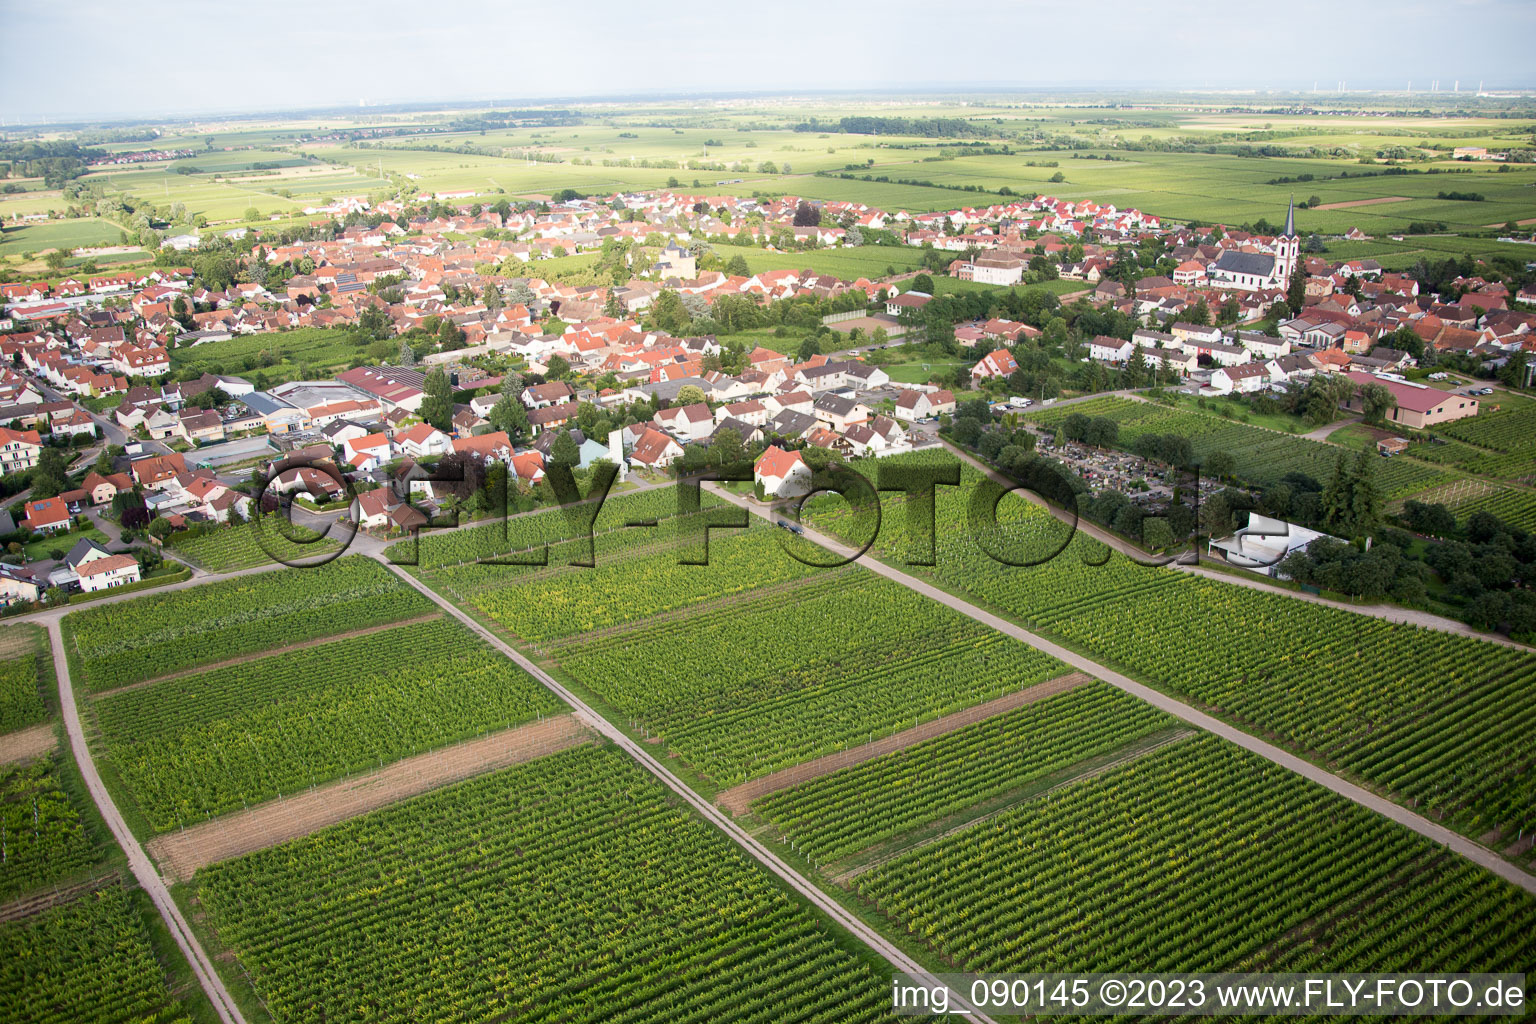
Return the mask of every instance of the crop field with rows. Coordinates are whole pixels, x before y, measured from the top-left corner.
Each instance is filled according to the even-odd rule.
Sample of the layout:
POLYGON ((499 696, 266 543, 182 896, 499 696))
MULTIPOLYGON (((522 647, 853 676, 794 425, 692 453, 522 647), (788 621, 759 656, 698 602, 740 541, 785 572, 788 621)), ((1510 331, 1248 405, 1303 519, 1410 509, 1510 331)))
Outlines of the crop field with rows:
MULTIPOLYGON (((403 541, 391 545, 386 554, 398 564, 416 564, 424 571, 500 557, 546 544, 554 545, 583 533, 589 521, 593 535, 625 530, 627 523, 671 518, 678 514, 678 490, 674 487, 657 487, 643 492, 608 497, 592 519, 591 506, 583 504, 568 510, 557 509, 512 516, 493 523, 446 532, 424 531, 419 542, 403 541)), ((701 510, 722 504, 721 499, 701 490, 701 510)), ((631 528, 634 534, 645 535, 644 528, 631 528)), ((558 564, 553 551, 550 564, 558 564)))
MULTIPOLYGON (((1514 835, 1536 824, 1536 730, 1536 655, 1474 639, 1400 624, 1164 569, 1141 566, 1078 534, 1067 549, 1040 565, 1016 568, 988 557, 965 529, 965 503, 977 476, 968 470, 960 488, 939 489, 937 567, 926 571, 944 585, 998 609, 1089 654, 1297 750, 1319 756, 1476 835, 1497 828, 1514 835)), ((1009 498, 1000 505, 1001 532, 1020 554, 1056 551, 1068 527, 1020 499, 1009 498)), ((885 527, 876 548, 887 556, 904 549, 901 535, 885 527)), ((815 524, 835 531, 850 518, 838 511, 817 515, 815 524)))
POLYGON ((13 1024, 189 1024, 191 1018, 168 989, 164 971, 156 957, 134 896, 116 884, 21 920, 0 925, 0 1023, 13 1024))
POLYGON ((838 947, 829 931, 729 841, 673 804, 660 784, 612 748, 583 748, 549 756, 419 797, 282 846, 202 869, 193 882, 217 936, 236 957, 274 1019, 591 1021, 595 1022, 888 1021, 888 985, 868 964, 838 947))
MULTIPOLYGON (((1354 454, 1335 446, 1185 409, 1172 409, 1152 403, 1114 397, 1099 397, 1078 403, 1030 412, 1026 418, 1052 429, 1073 413, 1112 418, 1119 424, 1119 447, 1129 449, 1137 437, 1146 434, 1173 434, 1189 439, 1197 459, 1218 451, 1232 455, 1237 477, 1260 486, 1276 482, 1289 473, 1303 473, 1326 485, 1340 454, 1352 458, 1354 454)), ((1449 479, 1442 470, 1408 459, 1381 460, 1374 466, 1379 489, 1387 499, 1407 496, 1449 479)))
POLYGON ((25 764, 0 765, 0 902, 8 901, 28 892, 63 881, 91 866, 99 852, 75 803, 59 779, 59 753, 25 764))
POLYGON ((900 834, 1119 749, 1175 725, 1175 719, 1098 681, 904 749, 764 797, 752 805, 755 813, 770 820, 801 852, 828 863, 900 834))
POLYGON ((554 696, 459 623, 441 617, 103 696, 92 704, 107 756, 132 798, 156 830, 168 830, 483 733, 511 727, 563 708, 554 696))
POLYGON ((1100 776, 1068 786, 874 868, 855 879, 856 890, 893 921, 960 969, 990 971, 1525 971, 1536 956, 1536 899, 1401 827, 1217 737, 1205 737, 1169 746, 1100 776))
POLYGON ((77 681, 88 691, 97 692, 209 663, 350 630, 391 622, 432 611, 432 603, 373 560, 355 556, 336 560, 321 567, 284 570, 204 584, 196 587, 71 614, 63 619, 66 646, 77 681))
MULTIPOLYGON (((634 616, 635 626, 558 645, 554 651, 562 667, 634 724, 663 739, 689 763, 723 787, 875 738, 1067 673, 1065 665, 888 580, 858 568, 806 570, 816 574, 788 589, 753 595, 753 570, 767 527, 748 536, 713 541, 711 566, 691 571, 723 576, 712 584, 712 596, 742 593, 745 601, 724 601, 678 616, 647 620, 634 616)), ((626 606, 632 615, 646 609, 642 594, 639 603, 626 606)))
POLYGON ((1495 412, 1485 408, 1476 417, 1435 425, 1433 431, 1477 447, 1481 457, 1478 472, 1536 482, 1536 402, 1524 402, 1517 406, 1495 412))
POLYGON ((272 516, 260 523, 246 523, 221 527, 199 536, 172 535, 167 545, 211 572, 226 572, 253 567, 279 561, 286 564, 334 552, 340 545, 336 540, 327 538, 296 524, 280 524, 272 516))
POLYGON ((43 689, 52 687, 51 660, 46 632, 40 627, 28 623, 11 625, 0 636, 0 734, 31 726, 46 719, 48 706, 43 696, 43 689))
POLYGON ((675 520, 665 520, 655 529, 627 530, 601 535, 597 542, 594 568, 560 567, 528 576, 528 568, 474 564, 441 570, 429 577, 430 584, 463 600, 524 641, 539 643, 621 626, 660 614, 798 579, 822 571, 805 565, 779 549, 779 530, 754 522, 749 530, 712 530, 707 565, 681 565, 675 520))

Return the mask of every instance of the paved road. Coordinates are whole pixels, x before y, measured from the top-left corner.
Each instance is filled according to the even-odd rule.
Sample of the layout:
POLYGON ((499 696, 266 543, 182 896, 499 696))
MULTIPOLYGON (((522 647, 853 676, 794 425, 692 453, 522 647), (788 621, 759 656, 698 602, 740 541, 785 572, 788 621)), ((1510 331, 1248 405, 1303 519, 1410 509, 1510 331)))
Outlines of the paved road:
MULTIPOLYGON (((1021 641, 1189 723, 1232 742, 1302 776, 1362 806, 1407 827, 1531 893, 1536 894, 1536 877, 1513 865, 1492 850, 1303 759, 1070 650, 998 616, 981 609, 937 587, 866 555, 857 559, 859 564, 996 630, 1021 641)), ((806 527, 805 537, 845 558, 855 555, 855 550, 806 527)), ((711 484, 715 494, 772 522, 770 511, 711 484)))
POLYGON ((91 758, 75 702, 68 663, 58 621, 55 617, 47 623, 54 664, 59 686, 60 703, 71 748, 87 787, 109 829, 126 855, 130 869, 138 883, 150 897, 219 1017, 226 1024, 244 1024, 243 1016, 221 981, 202 947, 170 895, 161 877, 124 821, 102 782, 91 758))
MULTIPOLYGON (((1281 587, 1255 576, 1251 578, 1197 564, 1175 564, 1174 569, 1230 585, 1240 586, 1395 623, 1412 625, 1471 638, 1524 651, 1536 649, 1505 636, 1480 631, 1463 622, 1424 611, 1391 604, 1360 604, 1344 602, 1281 587)), ((1152 556, 1127 541, 1084 518, 1076 520, 1076 530, 1124 554, 1144 562, 1152 556)), ((998 482, 1012 487, 1013 483, 966 452, 947 441, 943 441, 945 448, 958 458, 998 482)), ((1020 496, 1047 511, 1062 522, 1073 523, 1072 517, 1031 492, 1022 490, 1017 492, 1020 496)))
MULTIPOLYGON (((476 633, 572 707, 578 719, 625 751, 698 813, 807 900, 886 960, 895 970, 921 977, 925 984, 937 984, 930 974, 901 950, 832 899, 719 810, 679 780, 638 743, 632 740, 536 665, 481 624, 398 567, 390 566, 393 572, 476 633)), ((995 1024, 989 1017, 968 1007, 961 994, 952 992, 952 1003, 970 1019, 995 1024)))

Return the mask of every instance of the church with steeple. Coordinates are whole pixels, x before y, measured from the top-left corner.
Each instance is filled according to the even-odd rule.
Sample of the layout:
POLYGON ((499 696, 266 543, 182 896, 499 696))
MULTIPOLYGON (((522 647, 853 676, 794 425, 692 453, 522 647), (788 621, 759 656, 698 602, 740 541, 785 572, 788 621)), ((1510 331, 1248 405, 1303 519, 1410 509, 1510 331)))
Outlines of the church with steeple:
POLYGON ((1299 263, 1299 241, 1295 228, 1295 208, 1293 197, 1287 213, 1284 231, 1274 241, 1269 252, 1244 252, 1232 250, 1225 251, 1209 269, 1208 274, 1212 285, 1229 287, 1245 291, 1284 290, 1299 263))

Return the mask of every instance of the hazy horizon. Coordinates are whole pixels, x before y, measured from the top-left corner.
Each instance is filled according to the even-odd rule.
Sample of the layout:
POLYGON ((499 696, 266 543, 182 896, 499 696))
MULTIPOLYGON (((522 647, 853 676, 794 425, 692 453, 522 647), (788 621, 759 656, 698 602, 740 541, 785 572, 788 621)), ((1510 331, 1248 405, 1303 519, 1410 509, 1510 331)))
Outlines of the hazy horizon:
POLYGON ((1513 0, 1337 5, 1311 0, 1231 17, 1230 11, 1190 0, 1149 7, 1120 2, 1098 10, 1090 23, 1057 4, 986 1, 951 19, 911 0, 897 0, 878 8, 793 1, 770 17, 746 9, 636 13, 610 0, 592 0, 546 8, 484 10, 467 0, 442 0, 424 26, 419 5, 341 1, 319 7, 282 0, 262 6, 259 17, 210 20, 205 5, 169 0, 151 18, 99 0, 46 6, 3 0, 8 57, 0 72, 5 124, 318 110, 367 106, 599 100, 869 92, 1214 91, 1336 95, 1340 81, 1352 92, 1427 92, 1437 78, 1440 93, 1515 90, 1536 87, 1525 43, 1536 34, 1536 5, 1513 0), (1463 52, 1444 46, 1448 34, 1460 28, 1475 30, 1480 46, 1463 52), (848 29, 867 24, 869 39, 848 40, 848 29))

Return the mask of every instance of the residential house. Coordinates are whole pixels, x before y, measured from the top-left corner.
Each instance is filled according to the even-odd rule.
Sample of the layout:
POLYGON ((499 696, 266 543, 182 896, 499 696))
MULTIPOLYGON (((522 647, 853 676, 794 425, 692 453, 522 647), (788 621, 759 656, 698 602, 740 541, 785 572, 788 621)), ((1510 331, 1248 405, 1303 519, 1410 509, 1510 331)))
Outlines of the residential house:
POLYGON ((91 593, 139 582, 141 578, 139 562, 132 555, 118 554, 92 560, 75 569, 82 591, 91 593))
POLYGON ((71 519, 67 504, 62 497, 29 501, 25 504, 27 528, 35 532, 51 533, 70 528, 71 519))
POLYGON ((770 498, 794 498, 809 492, 812 478, 812 471, 798 451, 787 451, 776 446, 769 446, 758 458, 754 464, 754 480, 764 496, 770 498))

